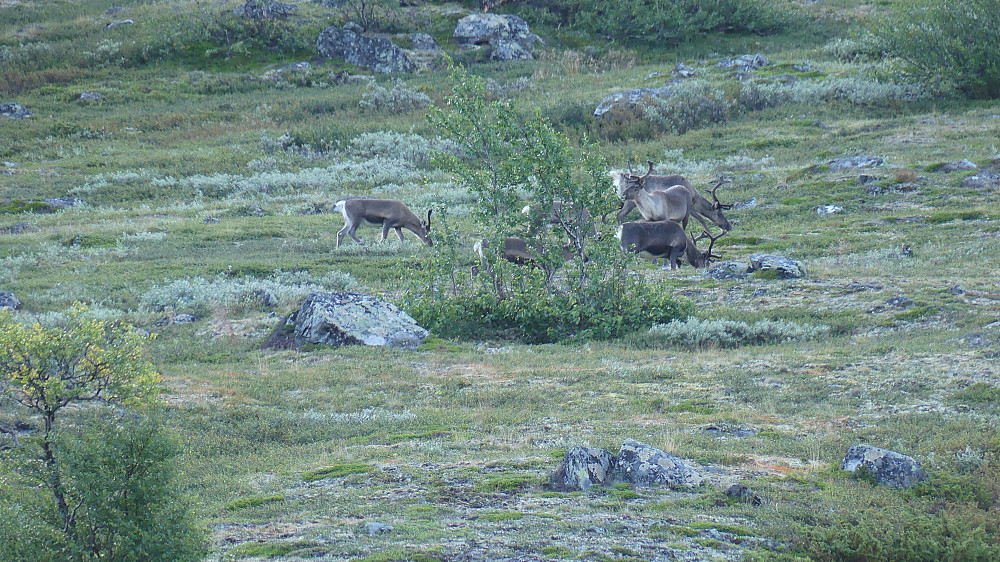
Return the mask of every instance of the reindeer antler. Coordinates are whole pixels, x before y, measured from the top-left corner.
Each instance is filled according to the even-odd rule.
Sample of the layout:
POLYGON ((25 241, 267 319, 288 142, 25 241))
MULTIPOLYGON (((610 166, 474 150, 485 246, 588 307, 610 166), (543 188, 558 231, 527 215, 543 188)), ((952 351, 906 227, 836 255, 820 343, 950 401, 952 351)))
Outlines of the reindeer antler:
POLYGON ((716 194, 716 190, 723 184, 731 182, 733 179, 722 173, 719 178, 715 183, 714 187, 709 191, 714 201, 714 207, 717 209, 728 210, 732 208, 734 204, 722 204, 716 194))
POLYGON ((710 245, 704 254, 707 263, 714 259, 718 260, 723 257, 712 253, 714 243, 726 233, 726 231, 722 231, 719 235, 713 237, 706 229, 703 233, 693 240, 696 242, 706 238, 710 239, 710 245))
POLYGON ((642 177, 641 175, 641 179, 644 179, 651 175, 653 171, 653 163, 652 159, 647 161, 648 165, 648 169, 646 173, 642 177))

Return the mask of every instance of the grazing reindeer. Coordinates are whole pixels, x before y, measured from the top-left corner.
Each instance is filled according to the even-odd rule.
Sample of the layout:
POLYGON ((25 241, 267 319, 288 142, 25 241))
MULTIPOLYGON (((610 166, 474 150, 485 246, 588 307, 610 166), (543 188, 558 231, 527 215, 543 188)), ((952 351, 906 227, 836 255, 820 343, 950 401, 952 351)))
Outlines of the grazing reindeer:
MULTIPOLYGON (((676 175, 658 176, 652 174, 653 165, 652 161, 648 161, 648 171, 643 175, 639 175, 630 168, 628 174, 617 172, 610 173, 620 196, 632 185, 637 184, 645 191, 649 192, 666 190, 676 185, 681 185, 689 192, 691 199, 689 207, 690 214, 701 223, 704 229, 708 229, 706 218, 724 231, 731 231, 731 225, 721 211, 732 208, 732 204, 722 204, 716 194, 716 190, 724 183, 731 181, 728 177, 722 176, 710 192, 713 202, 706 199, 684 176, 676 175)), ((626 200, 616 218, 621 223, 636 204, 626 200)))
POLYGON ((339 248, 345 234, 349 235, 357 244, 363 244, 354 233, 361 224, 383 227, 380 242, 384 242, 390 229, 394 229, 400 241, 404 240, 401 229, 405 228, 409 230, 429 246, 433 246, 433 241, 429 238, 431 210, 427 210, 427 222, 420 220, 402 201, 385 199, 349 198, 338 201, 333 209, 342 213, 345 220, 345 225, 337 234, 337 247, 339 248))
MULTIPOLYGON (((504 240, 504 245, 503 258, 507 261, 519 265, 530 265, 535 267, 539 266, 535 255, 528 247, 526 243, 522 238, 516 237, 506 237, 504 240)), ((489 248, 489 241, 485 239, 480 239, 473 247, 481 260, 485 260, 485 250, 489 248)), ((566 262, 573 259, 574 255, 569 247, 564 247, 560 254, 566 262)))
POLYGON ((712 241, 707 252, 699 252, 695 243, 686 233, 683 227, 674 220, 661 221, 627 222, 619 226, 616 236, 620 241, 623 253, 630 251, 648 259, 664 258, 663 268, 678 269, 680 265, 679 260, 682 254, 693 267, 708 267, 711 259, 720 257, 712 254, 712 246, 721 235, 712 238, 706 231, 698 240, 708 236, 712 241))

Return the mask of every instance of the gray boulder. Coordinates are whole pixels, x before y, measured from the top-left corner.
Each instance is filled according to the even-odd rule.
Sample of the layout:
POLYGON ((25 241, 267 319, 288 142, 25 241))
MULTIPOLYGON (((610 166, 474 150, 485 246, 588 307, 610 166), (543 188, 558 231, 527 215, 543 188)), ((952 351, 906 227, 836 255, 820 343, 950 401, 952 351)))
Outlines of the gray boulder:
POLYGON ((868 168, 877 167, 883 165, 885 161, 881 158, 867 155, 855 155, 857 156, 834 159, 827 163, 832 171, 838 171, 847 169, 868 168))
POLYGON ((853 473, 862 468, 872 475, 879 484, 899 489, 911 487, 922 481, 927 480, 927 476, 917 461, 911 457, 892 451, 867 445, 859 444, 849 448, 842 463, 841 468, 853 473))
POLYGON ((89 102, 99 102, 103 100, 103 96, 99 92, 95 92, 87 91, 80 94, 78 101, 89 102))
POLYGON ((287 4, 271 0, 250 0, 234 9, 233 15, 256 19, 266 19, 283 18, 294 13, 297 8, 295 4, 287 4))
POLYGON ((760 506, 763 502, 762 498, 745 485, 738 483, 732 485, 724 491, 725 495, 734 500, 754 506, 760 506))
POLYGON ((668 454, 661 450, 628 438, 623 444, 617 456, 617 467, 615 474, 617 480, 641 486, 654 485, 665 485, 677 489, 690 489, 704 485, 704 478, 696 468, 688 461, 668 454))
POLYGON ((662 87, 632 89, 614 93, 606 96, 593 112, 593 117, 600 117, 615 108, 622 108, 633 109, 652 98, 659 98, 663 99, 672 95, 672 89, 669 85, 662 87))
POLYGON ((696 74, 695 70, 682 62, 679 62, 672 71, 671 76, 675 79, 686 79, 694 77, 696 74))
POLYGON ((937 170, 944 173, 949 173, 959 171, 977 170, 978 166, 967 159, 961 159, 963 160, 946 163, 937 170))
POLYGON ((495 45, 490 55, 489 60, 498 61, 533 60, 533 55, 519 43, 507 40, 500 40, 495 45))
POLYGON ((21 307, 21 301, 12 293, 8 291, 0 291, 0 310, 6 309, 19 310, 21 307))
POLYGON ((528 25, 521 17, 505 14, 482 13, 467 16, 460 19, 457 24, 453 36, 459 45, 466 48, 472 48, 483 45, 491 45, 495 46, 504 41, 512 41, 523 47, 529 47, 541 39, 531 33, 528 25))
POLYGON ((749 54, 730 59, 724 59, 717 63, 717 67, 724 68, 736 68, 745 72, 752 71, 769 65, 771 61, 759 53, 752 55, 749 54))
POLYGON ((372 37, 361 35, 352 31, 329 27, 321 33, 317 41, 317 47, 321 55, 327 58, 339 58, 344 60, 348 63, 380 73, 401 73, 412 72, 417 69, 415 65, 401 48, 389 40, 381 37, 372 37))
POLYGON ((593 485, 603 485, 610 482, 616 465, 616 457, 610 452, 604 449, 576 446, 569 450, 564 457, 562 464, 550 477, 550 488, 560 491, 586 491, 593 485))
POLYGON ((803 278, 806 274, 804 265, 797 260, 782 256, 770 254, 754 254, 750 256, 750 269, 747 271, 751 273, 759 271, 775 271, 779 279, 803 278))
POLYGON ((0 105, 0 117, 23 119, 29 117, 34 114, 31 111, 17 103, 4 103, 0 105))
POLYGON ((306 345, 325 345, 330 346, 353 345, 387 346, 414 350, 429 334, 407 314, 392 304, 383 302, 371 296, 349 293, 311 293, 301 304, 298 310, 289 315, 276 329, 263 346, 273 348, 300 348, 306 345))
POLYGON ((439 51, 441 50, 439 46, 431 35, 424 33, 412 33, 410 37, 412 48, 414 50, 435 51, 439 51))

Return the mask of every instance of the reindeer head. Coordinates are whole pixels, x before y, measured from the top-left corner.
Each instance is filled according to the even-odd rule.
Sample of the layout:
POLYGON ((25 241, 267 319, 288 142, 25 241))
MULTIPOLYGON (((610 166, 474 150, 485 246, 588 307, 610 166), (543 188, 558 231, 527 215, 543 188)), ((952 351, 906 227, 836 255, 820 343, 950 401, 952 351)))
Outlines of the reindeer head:
POLYGON ((692 248, 693 251, 688 254, 689 261, 693 267, 697 268, 710 266, 712 260, 719 260, 723 258, 719 255, 713 254, 712 251, 715 241, 722 237, 726 233, 725 231, 714 237, 706 230, 691 242, 696 242, 706 238, 710 239, 710 244, 708 248, 705 252, 698 251, 696 247, 692 248))

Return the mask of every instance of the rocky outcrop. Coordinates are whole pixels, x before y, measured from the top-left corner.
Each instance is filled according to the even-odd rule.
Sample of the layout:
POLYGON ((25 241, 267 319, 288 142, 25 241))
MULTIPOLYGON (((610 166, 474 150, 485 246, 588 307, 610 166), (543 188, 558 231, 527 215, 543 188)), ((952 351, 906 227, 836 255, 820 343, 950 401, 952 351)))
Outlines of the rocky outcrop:
POLYGON ((678 489, 689 489, 698 487, 704 484, 704 478, 691 462, 668 454, 663 451, 632 439, 628 439, 622 445, 616 460, 615 480, 641 486, 664 485, 678 489))
POLYGON ((879 484, 899 489, 911 487, 922 481, 927 480, 927 476, 917 461, 911 457, 892 451, 859 443, 849 448, 841 465, 841 469, 856 473, 859 469, 863 469, 875 479, 879 484))
POLYGON ((359 34, 353 31, 333 27, 329 27, 321 33, 317 41, 317 47, 321 55, 327 58, 339 58, 350 64, 368 69, 380 73, 406 73, 416 71, 416 66, 401 48, 388 39, 380 37, 371 37, 359 34))
POLYGON ((12 293, 8 291, 0 291, 0 310, 6 309, 19 310, 21 307, 21 301, 12 293))
POLYGON ((371 296, 349 293, 312 293, 302 302, 298 310, 289 315, 276 329, 264 344, 264 348, 301 348, 307 345, 322 345, 326 346, 357 345, 384 346, 411 349, 418 347, 429 332, 421 327, 407 314, 392 304, 383 302, 371 296))
POLYGON ((806 273, 804 265, 797 260, 783 256, 770 254, 754 254, 750 256, 750 266, 748 273, 774 271, 779 279, 788 279, 805 277, 806 273))
POLYGON ((600 117, 615 108, 622 109, 634 109, 640 106, 643 102, 647 101, 651 98, 666 98, 672 95, 672 89, 669 85, 664 87, 644 88, 632 89, 614 93, 606 96, 593 112, 593 117, 600 117))
POLYGON ((957 171, 962 171, 977 170, 978 166, 967 159, 961 159, 963 160, 946 163, 936 170, 944 173, 949 173, 957 171))
POLYGON ((592 485, 604 485, 610 483, 616 464, 616 457, 606 449, 576 446, 569 450, 564 457, 562 464, 550 477, 550 487, 555 490, 562 491, 587 491, 592 485))

